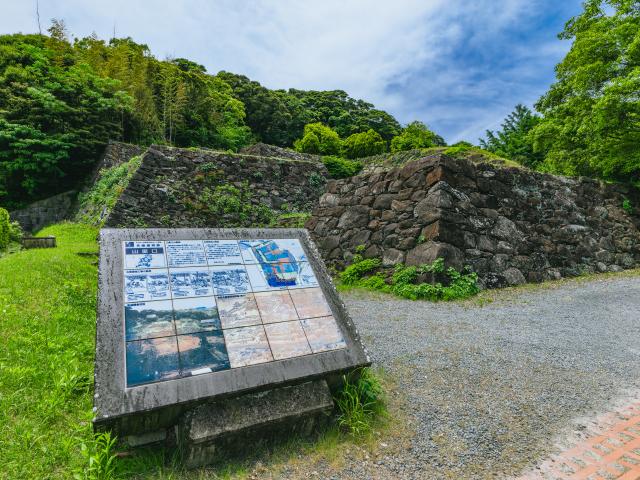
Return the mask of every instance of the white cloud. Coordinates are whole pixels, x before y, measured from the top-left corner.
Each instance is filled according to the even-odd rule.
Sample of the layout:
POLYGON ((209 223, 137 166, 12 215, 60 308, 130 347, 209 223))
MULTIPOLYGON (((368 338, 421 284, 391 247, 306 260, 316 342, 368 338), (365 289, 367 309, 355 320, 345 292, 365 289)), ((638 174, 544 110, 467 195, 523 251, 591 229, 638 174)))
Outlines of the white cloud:
MULTIPOLYGON (((526 22, 541 11, 544 0, 395 0, 330 0, 304 1, 284 0, 241 2, 230 0, 109 0, 40 0, 40 11, 44 29, 51 17, 64 18, 74 36, 85 36, 94 31, 102 38, 110 38, 115 24, 117 36, 131 36, 138 42, 147 43, 156 57, 186 57, 204 65, 213 73, 224 70, 245 74, 271 88, 340 89, 390 111, 404 122, 418 118, 443 131, 451 141, 463 136, 472 139, 501 118, 494 118, 497 112, 491 104, 495 89, 513 89, 498 71, 493 77, 482 71, 482 58, 467 65, 466 52, 473 51, 480 56, 510 55, 531 63, 531 57, 556 56, 557 52, 513 52, 519 45, 501 45, 501 32, 519 22, 526 22), (471 99, 473 106, 465 110, 456 105, 463 99, 471 99), (451 99, 450 109, 440 104, 440 99, 451 99), (486 108, 480 106, 483 98, 487 100, 486 108)), ((35 31, 35 0, 0 0, 0 32, 35 31)), ((511 106, 524 99, 510 99, 504 101, 511 106)), ((520 70, 535 80, 537 72, 520 70)))

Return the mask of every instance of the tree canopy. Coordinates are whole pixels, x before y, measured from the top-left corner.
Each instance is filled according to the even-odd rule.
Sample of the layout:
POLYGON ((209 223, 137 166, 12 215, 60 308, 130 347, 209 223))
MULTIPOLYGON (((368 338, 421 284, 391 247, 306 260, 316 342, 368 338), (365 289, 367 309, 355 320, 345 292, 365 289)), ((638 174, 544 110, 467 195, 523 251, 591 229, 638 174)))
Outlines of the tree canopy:
POLYGON ((407 125, 398 136, 394 137, 391 141, 391 151, 394 152, 403 151, 422 148, 426 148, 438 145, 440 143, 436 135, 423 123, 419 121, 414 121, 407 125))
POLYGON ((284 90, 271 90, 245 76, 222 71, 217 75, 232 86, 234 95, 244 103, 247 115, 246 122, 260 141, 281 146, 291 146, 295 140, 302 136, 305 124, 321 123, 335 130, 342 139, 354 134, 375 130, 386 142, 399 133, 401 129, 399 124, 393 116, 376 108, 370 103, 352 98, 343 90, 323 91, 307 91, 294 89, 284 90))
POLYGON ((573 40, 570 50, 556 69, 556 81, 535 106, 544 116, 531 132, 534 149, 546 156, 541 169, 552 172, 573 175, 595 175, 608 179, 640 182, 640 40, 640 6, 636 0, 586 0, 583 13, 568 21, 559 38, 573 40))
POLYGON ((522 164, 530 168, 535 168, 544 160, 544 155, 540 152, 534 151, 532 138, 529 134, 532 129, 540 122, 540 117, 532 112, 529 108, 521 104, 517 104, 513 112, 509 114, 502 124, 502 130, 495 132, 488 130, 486 132, 486 139, 480 139, 480 143, 483 148, 502 157, 510 159, 522 164))
POLYGON ((343 153, 346 158, 355 159, 374 155, 382 153, 386 151, 387 147, 386 143, 379 133, 370 128, 369 131, 353 134, 346 138, 343 143, 343 153))
POLYGON ((319 122, 305 125, 302 138, 294 142, 295 149, 300 152, 323 155, 340 155, 342 148, 342 141, 339 136, 334 130, 319 122))

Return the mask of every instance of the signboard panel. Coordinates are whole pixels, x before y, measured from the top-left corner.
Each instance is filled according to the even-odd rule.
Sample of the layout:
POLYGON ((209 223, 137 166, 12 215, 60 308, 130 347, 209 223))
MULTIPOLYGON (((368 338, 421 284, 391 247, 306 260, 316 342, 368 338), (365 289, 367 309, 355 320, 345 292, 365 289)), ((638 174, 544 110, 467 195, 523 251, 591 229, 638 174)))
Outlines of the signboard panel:
MULTIPOLYGON (((156 259, 145 263, 156 267, 124 270, 124 310, 125 326, 127 387, 277 360, 344 348, 346 344, 299 240, 295 239, 226 240, 191 240, 154 241, 153 253, 159 255, 166 251, 166 262, 156 259), (141 365, 154 365, 160 359, 170 372, 166 375, 140 375, 141 365), (221 323, 218 302, 237 306, 224 309, 225 323, 221 323), (144 343, 138 341, 152 339, 165 339, 144 343)), ((122 245, 126 266, 140 265, 140 249, 129 246, 135 243, 124 239, 122 245)))
POLYGON ((96 422, 185 402, 264 387, 270 384, 294 383, 325 374, 337 373, 370 363, 356 332, 305 230, 149 229, 103 229, 101 234, 100 285, 96 355, 96 422))

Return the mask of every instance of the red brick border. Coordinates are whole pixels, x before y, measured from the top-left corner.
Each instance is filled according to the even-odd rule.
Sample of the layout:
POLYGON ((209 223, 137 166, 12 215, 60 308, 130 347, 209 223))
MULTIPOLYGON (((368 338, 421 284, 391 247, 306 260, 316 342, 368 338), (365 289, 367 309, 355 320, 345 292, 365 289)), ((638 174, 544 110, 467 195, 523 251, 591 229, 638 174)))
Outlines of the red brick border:
POLYGON ((585 438, 574 446, 553 456, 546 460, 536 468, 527 472, 516 480, 640 480, 640 399, 635 401, 615 411, 609 412, 597 418, 594 427, 589 429, 585 438))

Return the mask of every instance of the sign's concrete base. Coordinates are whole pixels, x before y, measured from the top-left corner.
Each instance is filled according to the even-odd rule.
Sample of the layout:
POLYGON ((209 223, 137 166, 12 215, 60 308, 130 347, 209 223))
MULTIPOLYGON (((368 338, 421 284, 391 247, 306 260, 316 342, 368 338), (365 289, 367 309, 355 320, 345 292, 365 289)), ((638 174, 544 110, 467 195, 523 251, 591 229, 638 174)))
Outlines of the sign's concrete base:
POLYGON ((251 444, 255 445, 258 441, 282 438, 290 438, 295 435, 308 436, 324 424, 328 423, 333 409, 332 396, 325 380, 317 380, 297 385, 283 387, 201 405, 185 414, 177 426, 177 438, 185 466, 196 467, 214 462, 222 452, 229 453, 237 452, 251 444))

